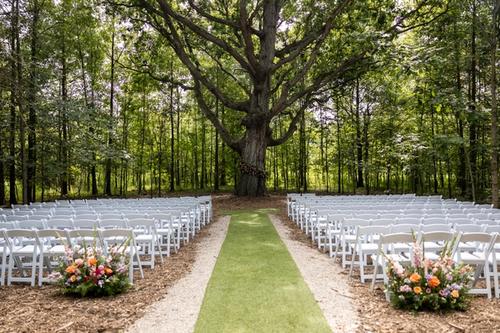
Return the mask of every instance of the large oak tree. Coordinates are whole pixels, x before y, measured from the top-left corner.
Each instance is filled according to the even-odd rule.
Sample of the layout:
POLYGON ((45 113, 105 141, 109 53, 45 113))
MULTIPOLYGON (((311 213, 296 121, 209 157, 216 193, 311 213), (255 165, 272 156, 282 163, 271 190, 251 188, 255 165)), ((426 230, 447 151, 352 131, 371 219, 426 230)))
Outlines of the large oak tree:
POLYGON ((345 0, 333 1, 233 0, 202 1, 188 0, 135 0, 130 5, 140 9, 140 18, 150 25, 162 35, 192 76, 188 87, 194 91, 200 109, 215 127, 226 144, 239 154, 241 175, 235 191, 238 195, 259 196, 264 194, 266 174, 265 163, 266 149, 286 142, 295 131, 302 114, 311 104, 315 97, 324 87, 340 85, 352 79, 377 62, 375 55, 386 47, 395 36, 415 26, 424 24, 440 15, 435 7, 438 2, 425 0, 413 2, 410 7, 399 1, 362 1, 345 0), (224 125, 207 100, 213 97, 226 108, 241 114, 242 135, 231 133, 224 125), (214 63, 225 68, 226 78, 234 82, 240 89, 240 94, 230 93, 222 88, 211 73, 214 63), (272 125, 274 119, 282 115, 290 116, 289 128, 279 137, 275 136, 272 125), (221 65, 220 59, 225 59, 225 65, 221 65))

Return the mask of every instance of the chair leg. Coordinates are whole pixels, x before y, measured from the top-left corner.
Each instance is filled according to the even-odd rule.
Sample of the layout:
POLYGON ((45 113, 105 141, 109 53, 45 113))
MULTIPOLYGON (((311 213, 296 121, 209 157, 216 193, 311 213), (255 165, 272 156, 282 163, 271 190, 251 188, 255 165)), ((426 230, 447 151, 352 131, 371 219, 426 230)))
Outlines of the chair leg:
POLYGON ((9 255, 8 266, 7 281, 7 285, 10 286, 12 282, 12 272, 14 261, 14 255, 10 254, 12 255, 9 255))
POLYGON ((133 283, 134 278, 133 269, 134 271, 133 264, 133 256, 131 256, 129 260, 130 260, 129 265, 129 280, 132 285, 133 283))
MULTIPOLYGON (((39 287, 41 287, 42 286, 43 272, 44 257, 43 252, 41 255, 40 253, 39 266, 38 283, 39 287)), ((50 258, 49 261, 50 263, 50 258)))
POLYGON ((375 284, 378 268, 379 256, 377 255, 375 262, 373 264, 374 267, 372 280, 371 285, 371 290, 374 290, 375 284))
POLYGON ((359 252, 358 256, 359 260, 360 274, 360 278, 362 283, 365 283, 366 280, 365 275, 364 269, 365 267, 365 257, 363 253, 361 252, 359 252))
MULTIPOLYGON (((357 251, 355 250, 357 249, 354 249, 352 254, 350 267, 349 272, 349 277, 351 277, 353 272, 354 262, 355 256, 357 251)), ((358 256, 359 258, 359 253, 358 256)))
POLYGON ((484 273, 486 285, 486 290, 488 299, 490 299, 492 298, 491 287, 491 281, 489 269, 489 263, 486 263, 484 266, 484 273))
POLYGON ((35 249, 32 255, 32 261, 31 278, 31 286, 33 287, 35 286, 35 282, 37 263, 37 259, 36 246, 35 249))
POLYGON ((1 268, 0 269, 1 270, 0 275, 0 286, 3 286, 5 283, 5 277, 7 261, 7 256, 6 254, 7 250, 5 247, 2 256, 1 268))
POLYGON ((160 260, 162 264, 164 262, 163 258, 162 249, 160 243, 159 243, 157 238, 156 237, 155 244, 156 245, 153 245, 158 247, 158 251, 160 256, 160 260))
MULTIPOLYGON (((500 297, 499 279, 499 275, 497 265, 498 264, 496 259, 494 256, 493 263, 493 275, 494 283, 495 297, 498 298, 500 297)), ((494 253, 493 255, 495 255, 494 253)))
POLYGON ((133 251, 135 252, 135 256, 137 257, 137 261, 139 268, 141 276, 141 278, 144 278, 144 275, 142 265, 139 254, 137 250, 133 251))

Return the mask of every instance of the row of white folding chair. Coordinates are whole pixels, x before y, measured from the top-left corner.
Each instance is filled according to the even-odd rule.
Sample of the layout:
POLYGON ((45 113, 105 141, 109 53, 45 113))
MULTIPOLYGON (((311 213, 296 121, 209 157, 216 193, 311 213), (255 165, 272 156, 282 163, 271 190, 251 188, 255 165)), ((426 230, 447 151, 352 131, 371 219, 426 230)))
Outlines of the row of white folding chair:
POLYGON ((33 286, 35 285, 36 271, 38 266, 38 285, 49 280, 42 275, 45 264, 50 272, 54 267, 51 259, 64 257, 66 253, 66 246, 72 247, 76 245, 93 246, 103 249, 105 256, 111 245, 119 243, 122 252, 129 256, 129 278, 132 284, 134 266, 138 266, 142 278, 144 276, 139 255, 139 248, 132 229, 124 229, 66 230, 48 229, 40 231, 20 229, 8 230, 2 229, 0 232, 4 239, 2 250, 2 256, 0 284, 5 284, 5 274, 7 269, 7 284, 9 285, 13 282, 28 282, 33 286), (20 276, 14 276, 13 271, 16 267, 20 271, 20 276), (30 275, 26 276, 26 269, 31 271, 30 275))
MULTIPOLYGON (((486 294, 488 298, 492 298, 491 287, 491 279, 493 279, 494 288, 496 297, 500 297, 500 290, 499 283, 500 275, 498 269, 498 264, 500 264, 500 253, 494 251, 495 246, 500 244, 500 238, 497 233, 469 232, 471 233, 459 233, 451 236, 445 233, 428 233, 423 236, 425 240, 444 241, 448 241, 455 240, 456 245, 451 251, 456 262, 470 265, 475 267, 474 279, 471 284, 469 293, 474 294, 486 294), (462 249, 458 244, 475 244, 475 250, 471 250, 466 248, 462 249), (477 284, 482 273, 485 280, 485 288, 480 288, 477 284)), ((374 271, 372 277, 372 290, 378 277, 383 277, 384 283, 388 282, 386 269, 387 265, 387 257, 404 264, 412 261, 411 255, 402 255, 400 244, 412 244, 413 240, 413 235, 408 233, 399 233, 395 234, 380 234, 376 253, 371 254, 374 265, 374 271), (382 275, 378 274, 378 268, 382 268, 382 275)), ((406 250, 411 254, 412 250, 411 247, 406 250)), ((387 300, 389 300, 390 294, 386 293, 387 300)), ((430 255, 426 252, 423 257, 430 255)))
POLYGON ((410 233, 421 234, 427 232, 449 231, 460 232, 484 232, 491 233, 500 232, 500 226, 465 224, 390 224, 385 220, 371 220, 347 219, 341 223, 338 229, 327 229, 326 242, 328 243, 324 245, 328 247, 330 257, 334 256, 336 258, 340 253, 342 256, 342 265, 345 269, 346 264, 346 255, 351 254, 351 244, 355 236, 356 227, 365 227, 372 226, 389 227, 389 233, 410 233), (335 254, 332 252, 335 246, 335 254))

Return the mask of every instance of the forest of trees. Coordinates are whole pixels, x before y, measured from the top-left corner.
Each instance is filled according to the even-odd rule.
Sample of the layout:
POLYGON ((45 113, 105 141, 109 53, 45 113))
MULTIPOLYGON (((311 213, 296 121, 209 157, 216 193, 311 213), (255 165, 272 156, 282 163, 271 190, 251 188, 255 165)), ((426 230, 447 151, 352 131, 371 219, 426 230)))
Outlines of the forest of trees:
POLYGON ((481 202, 498 202, 497 76, 498 68, 500 0, 401 1, 303 1, 169 0, 145 1, 45 0, 3 0, 0 9, 0 205, 64 197, 160 195, 175 191, 218 191, 235 189, 240 195, 261 195, 266 191, 320 191, 336 193, 399 193, 438 194, 481 202))

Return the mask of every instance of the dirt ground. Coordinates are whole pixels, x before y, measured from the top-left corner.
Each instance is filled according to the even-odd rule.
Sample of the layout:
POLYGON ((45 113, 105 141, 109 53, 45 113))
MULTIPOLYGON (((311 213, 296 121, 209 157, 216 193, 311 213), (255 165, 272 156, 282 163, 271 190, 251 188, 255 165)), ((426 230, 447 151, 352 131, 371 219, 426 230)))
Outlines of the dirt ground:
MULTIPOLYGON (((194 261, 194 245, 205 237, 210 237, 210 228, 204 228, 196 239, 153 270, 145 269, 145 279, 137 278, 133 289, 126 294, 114 297, 89 299, 61 296, 55 286, 32 287, 21 285, 0 288, 0 332, 119 332, 143 315, 146 306, 162 298, 168 291, 168 287, 190 271, 194 261)), ((359 332, 500 332, 500 299, 488 300, 484 297, 474 297, 469 311, 440 314, 427 312, 415 314, 394 309, 387 303, 381 290, 370 292, 368 284, 362 284, 355 277, 349 281, 354 302, 357 306, 360 320, 359 332)), ((221 212, 240 209, 278 208, 282 221, 287 221, 284 196, 276 195, 256 199, 236 198, 228 193, 214 197, 214 212, 217 217, 221 212)), ((291 222, 286 223, 291 230, 294 238, 310 245, 310 240, 291 222)), ((343 275, 348 278, 346 271, 343 275)))
POLYGON ((144 272, 145 278, 141 279, 137 272, 135 276, 133 289, 123 295, 101 298, 79 298, 60 295, 57 288, 51 285, 45 285, 41 288, 21 284, 0 288, 0 332, 120 332, 142 315, 146 306, 162 298, 168 291, 168 287, 172 285, 190 270, 194 261, 195 254, 193 250, 196 244, 206 237, 210 237, 210 226, 201 231, 197 236, 194 241, 185 246, 178 252, 165 260, 163 264, 156 264, 154 270, 146 268, 144 272))

